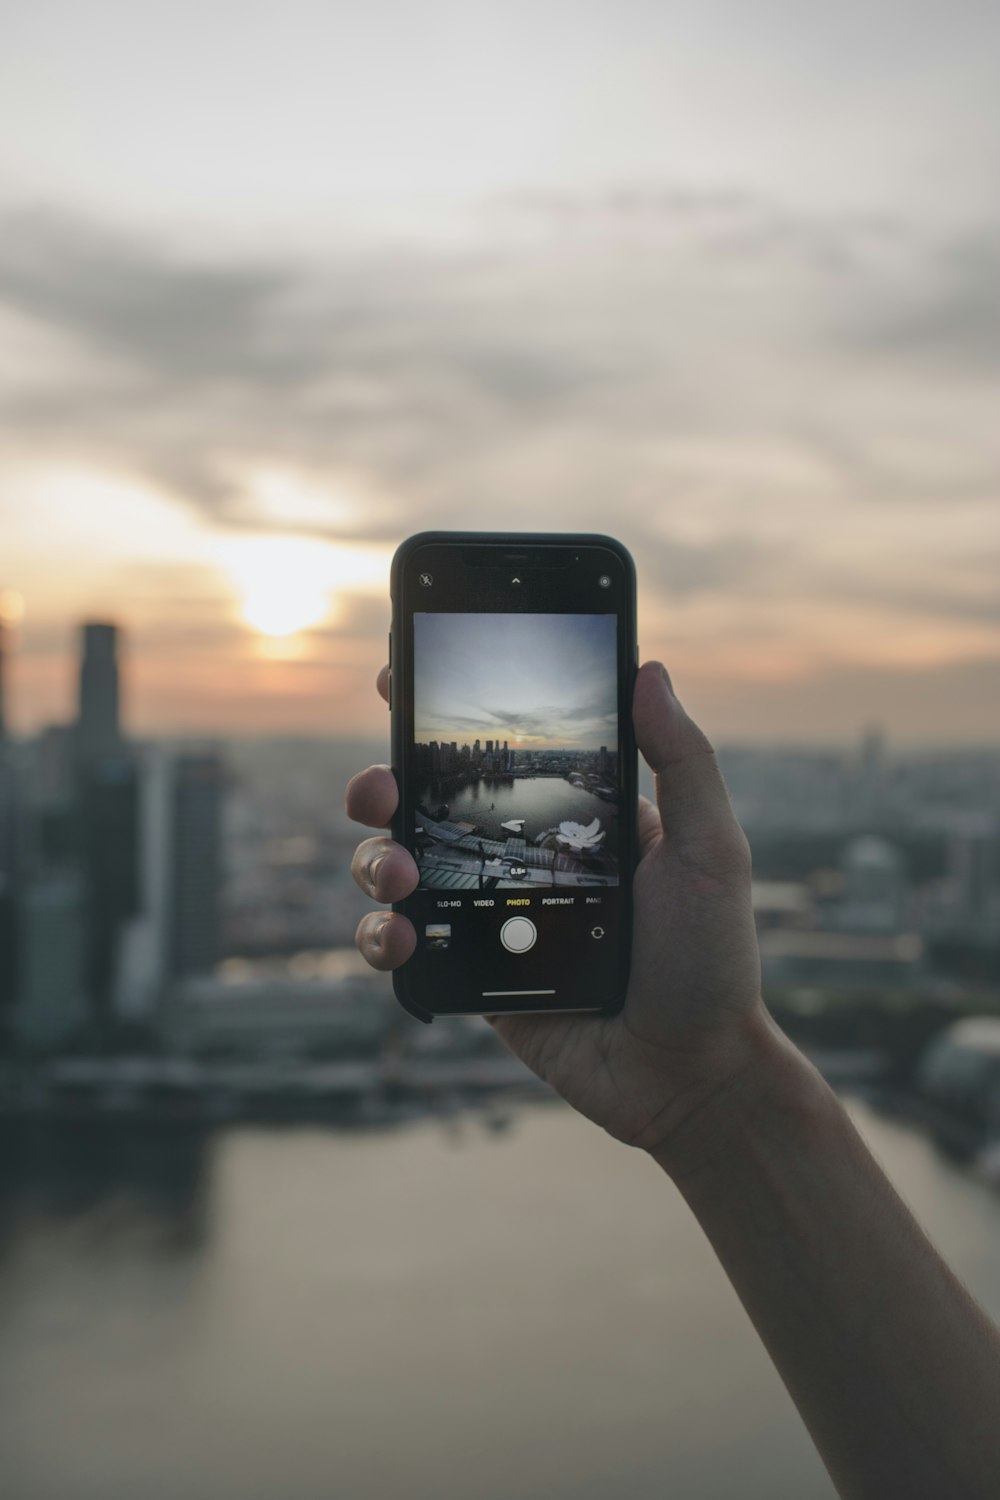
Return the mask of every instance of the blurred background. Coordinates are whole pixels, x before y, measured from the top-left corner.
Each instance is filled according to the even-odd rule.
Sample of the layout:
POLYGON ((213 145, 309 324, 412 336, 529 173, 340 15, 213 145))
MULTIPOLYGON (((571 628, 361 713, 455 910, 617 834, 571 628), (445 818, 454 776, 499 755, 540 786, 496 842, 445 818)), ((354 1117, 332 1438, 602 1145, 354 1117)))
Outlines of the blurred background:
POLYGON ((729 1286, 669 1183, 548 1096, 479 1022, 411 1023, 351 948, 364 901, 352 886, 342 785, 363 764, 388 759, 387 714, 372 685, 386 648, 389 558, 401 537, 425 527, 610 531, 637 557, 643 655, 660 657, 715 743, 752 847, 767 1001, 834 1083, 895 1183, 974 1293, 1000 1314, 1000 397, 998 9, 973 3, 652 5, 645 0, 217 3, 41 0, 3 11, 0 211, 0 1443, 10 1500, 412 1496, 416 1499, 832 1497, 833 1491, 729 1286))

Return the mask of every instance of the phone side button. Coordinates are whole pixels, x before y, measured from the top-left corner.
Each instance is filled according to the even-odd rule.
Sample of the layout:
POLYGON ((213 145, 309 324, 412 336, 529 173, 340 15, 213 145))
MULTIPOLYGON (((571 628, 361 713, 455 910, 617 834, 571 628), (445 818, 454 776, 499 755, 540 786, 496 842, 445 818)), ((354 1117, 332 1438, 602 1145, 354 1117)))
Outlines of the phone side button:
POLYGON ((391 668, 387 675, 387 701, 389 709, 392 710, 392 675, 391 668))

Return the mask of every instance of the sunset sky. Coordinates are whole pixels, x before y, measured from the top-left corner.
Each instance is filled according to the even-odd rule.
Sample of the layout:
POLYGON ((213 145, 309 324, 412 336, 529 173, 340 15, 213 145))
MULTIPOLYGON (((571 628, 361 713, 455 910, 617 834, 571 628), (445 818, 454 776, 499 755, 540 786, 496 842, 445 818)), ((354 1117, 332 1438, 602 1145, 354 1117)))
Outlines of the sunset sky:
POLYGON ((135 732, 314 732, 349 737, 384 731, 385 713, 370 684, 385 652, 389 557, 402 536, 427 527, 604 530, 622 538, 638 560, 642 651, 667 660, 681 694, 719 740, 847 741, 877 721, 897 744, 1000 742, 1000 383, 1000 7, 972 3, 795 6, 789 0, 673 7, 649 0, 341 5, 40 0, 4 13, 0 75, 0 595, 20 621, 9 716, 23 732, 72 713, 75 631, 83 618, 114 618, 124 627, 127 719, 135 732))
POLYGON ((414 733, 417 743, 507 742, 515 751, 549 749, 598 750, 602 745, 617 748, 617 629, 615 615, 453 614, 414 613, 414 733))

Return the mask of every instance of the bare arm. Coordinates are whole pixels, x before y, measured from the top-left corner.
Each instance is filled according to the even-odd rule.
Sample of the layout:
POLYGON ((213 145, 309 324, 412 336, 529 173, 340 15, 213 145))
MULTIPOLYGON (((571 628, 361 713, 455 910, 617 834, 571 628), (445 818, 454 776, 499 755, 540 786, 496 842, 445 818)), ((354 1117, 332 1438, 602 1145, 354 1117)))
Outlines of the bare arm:
MULTIPOLYGON (((493 1023, 508 1045, 580 1111, 625 1142, 645 1150, 672 1177, 700 1222, 786 1384, 844 1500, 993 1500, 1000 1492, 1000 1335, 934 1250, 871 1156, 831 1091, 776 1027, 763 1006, 751 903, 749 855, 708 742, 677 701, 664 669, 650 663, 639 672, 633 709, 639 746, 656 774, 657 804, 641 807, 632 973, 625 1008, 617 1017, 495 1016, 493 1023)), ((411 855, 384 836, 360 844, 353 869, 361 887, 381 901, 399 900, 417 885, 411 855)), ((375 968, 395 968, 413 952, 415 933, 401 914, 371 913, 359 926, 358 946, 375 968)), ((396 805, 395 783, 387 768, 371 768, 348 787, 347 808, 359 822, 385 828, 396 805)))
POLYGON ((807 1062, 771 1027, 760 1036, 758 1061, 744 1082, 720 1094, 654 1155, 691 1206, 757 1329, 843 1498, 849 1499, 982 1500, 1000 1495, 1000 1333, 941 1259, 882 1173, 835 1096, 807 1062))

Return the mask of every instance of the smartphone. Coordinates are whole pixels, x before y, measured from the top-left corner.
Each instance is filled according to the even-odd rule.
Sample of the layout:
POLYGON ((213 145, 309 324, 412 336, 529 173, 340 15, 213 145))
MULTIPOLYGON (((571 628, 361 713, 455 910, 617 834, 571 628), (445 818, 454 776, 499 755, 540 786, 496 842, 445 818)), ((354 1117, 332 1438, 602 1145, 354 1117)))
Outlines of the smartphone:
POLYGON ((531 1012, 612 1012, 621 1007, 627 987, 632 923, 632 878, 636 856, 636 759, 631 706, 637 661, 634 564, 621 543, 601 535, 436 532, 410 537, 393 559, 390 676, 393 768, 400 794, 392 835, 413 853, 420 875, 418 889, 393 908, 409 917, 418 934, 415 953, 393 976, 397 998, 410 1013, 428 1022, 438 1015, 531 1012))

